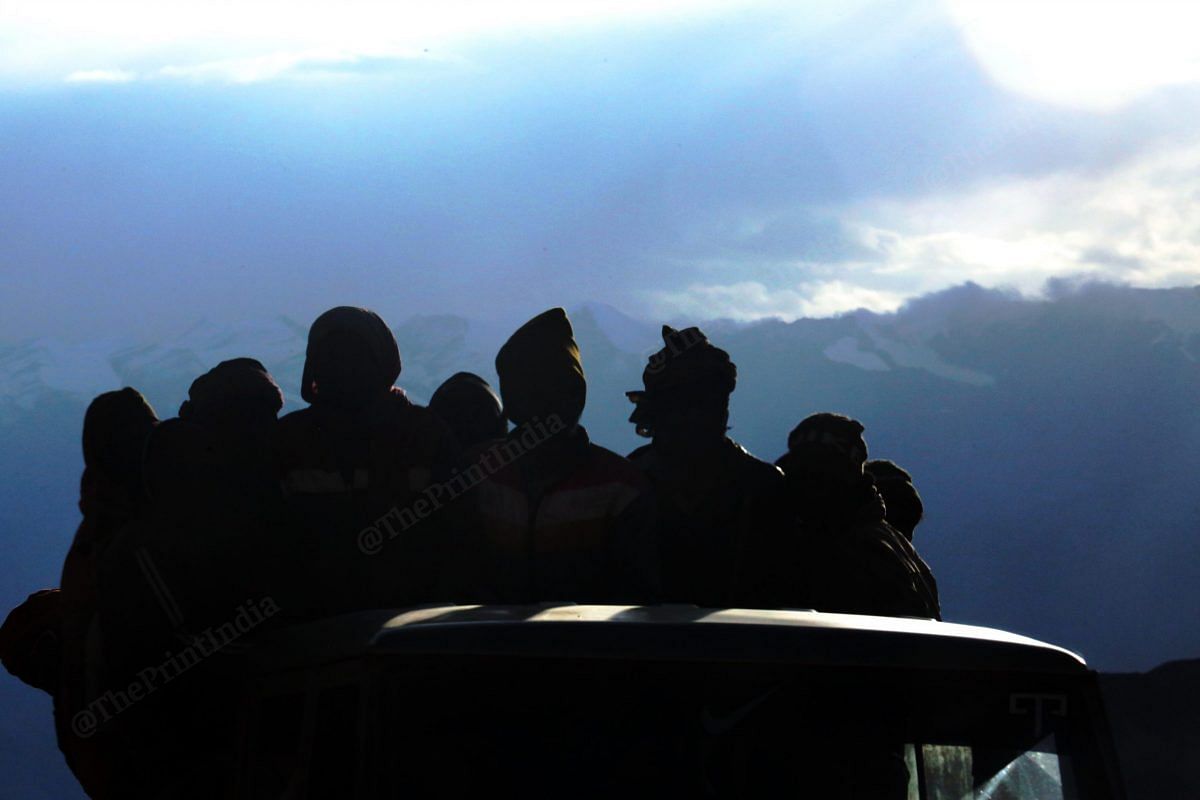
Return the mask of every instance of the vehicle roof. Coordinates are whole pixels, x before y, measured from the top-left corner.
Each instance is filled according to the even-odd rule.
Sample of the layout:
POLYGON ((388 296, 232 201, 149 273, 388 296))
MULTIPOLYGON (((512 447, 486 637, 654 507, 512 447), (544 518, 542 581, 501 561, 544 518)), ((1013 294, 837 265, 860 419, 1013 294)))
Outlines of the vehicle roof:
POLYGON ((829 665, 1070 673, 1087 672, 1083 658, 1065 649, 1010 632, 982 627, 922 619, 826 613, 807 610, 705 609, 685 605, 625 606, 548 603, 535 605, 453 605, 401 610, 372 610, 334 617, 266 634, 257 650, 260 668, 279 669, 359 658, 435 655, 558 657, 585 659, 666 660, 721 662, 763 662, 829 665))

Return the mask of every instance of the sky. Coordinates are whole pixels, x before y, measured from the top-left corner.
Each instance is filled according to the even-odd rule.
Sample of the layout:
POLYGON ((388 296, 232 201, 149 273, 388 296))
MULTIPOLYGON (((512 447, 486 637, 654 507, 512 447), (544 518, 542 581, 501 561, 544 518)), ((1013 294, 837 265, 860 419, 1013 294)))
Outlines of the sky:
POLYGON ((891 311, 910 299, 967 281, 1037 295, 1051 278, 1096 278, 1146 287, 1200 284, 1200 41, 1193 35, 1200 10, 1183 2, 743 2, 629 1, 607 2, 264 2, 5 0, 0 18, 0 341, 55 334, 87 337, 178 330, 188 322, 284 314, 303 320, 336 303, 517 320, 548 306, 601 301, 643 318, 683 320, 822 317, 858 308, 891 311))

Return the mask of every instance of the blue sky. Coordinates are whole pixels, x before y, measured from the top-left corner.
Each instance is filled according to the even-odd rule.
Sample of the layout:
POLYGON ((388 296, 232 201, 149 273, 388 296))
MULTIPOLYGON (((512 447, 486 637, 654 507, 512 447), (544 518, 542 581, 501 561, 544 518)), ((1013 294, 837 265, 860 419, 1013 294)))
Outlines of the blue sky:
POLYGON ((439 312, 518 320, 546 306, 600 300, 647 318, 787 318, 896 307, 909 298, 969 280, 1036 294, 1050 277, 1090 276, 1151 287, 1200 283, 1200 114, 1200 49, 1186 4, 921 2, 907 3, 487 3, 450 0, 437 4, 254 2, 233 4, 8 0, 0 14, 0 338, 177 331, 182 322, 284 313, 303 320, 336 303, 372 304, 396 315, 439 312))

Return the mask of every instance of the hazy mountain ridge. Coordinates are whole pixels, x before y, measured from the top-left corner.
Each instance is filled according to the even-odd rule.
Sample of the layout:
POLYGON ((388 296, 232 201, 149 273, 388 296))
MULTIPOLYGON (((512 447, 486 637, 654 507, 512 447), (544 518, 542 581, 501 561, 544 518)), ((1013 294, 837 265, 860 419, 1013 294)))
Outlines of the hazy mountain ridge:
MULTIPOLYGON (((754 333, 784 325, 788 342, 795 345, 825 344, 821 351, 828 360, 870 370, 918 369, 952 380, 985 386, 996 379, 986 369, 995 365, 983 340, 997 337, 1005 341, 1049 316, 1065 319, 1106 319, 1127 334, 1137 328, 1167 347, 1177 347, 1190 360, 1200 356, 1200 299, 1197 289, 1148 290, 1102 284, 1053 288, 1051 300, 1031 300, 1012 293, 967 284, 913 300, 893 315, 859 311, 828 319, 803 319, 786 325, 773 319, 745 325, 714 321, 703 324, 714 340, 754 338, 754 333)), ((226 358, 245 354, 260 359, 278 376, 286 394, 299 398, 294 381, 302 365, 307 325, 284 315, 271 319, 222 324, 200 319, 171 339, 145 342, 133 336, 74 344, 46 338, 0 344, 0 407, 28 409, 45 393, 59 392, 85 399, 120 384, 144 386, 147 395, 174 393, 205 369, 226 358)), ((421 315, 404 318, 395 327, 406 368, 400 382, 424 397, 444 379, 442 366, 491 372, 491 362, 500 341, 484 342, 478 334, 486 327, 454 315, 421 315)), ((657 324, 635 319, 603 303, 586 303, 571 312, 576 322, 590 327, 579 336, 599 350, 644 357, 659 347, 657 324)), ((585 353, 586 366, 594 370, 599 352, 585 353)))
POLYGON ((1100 675, 1100 683, 1129 800, 1194 797, 1200 795, 1200 780, 1194 767, 1195 755, 1200 749, 1200 658, 1164 663, 1144 673, 1117 673, 1100 675))

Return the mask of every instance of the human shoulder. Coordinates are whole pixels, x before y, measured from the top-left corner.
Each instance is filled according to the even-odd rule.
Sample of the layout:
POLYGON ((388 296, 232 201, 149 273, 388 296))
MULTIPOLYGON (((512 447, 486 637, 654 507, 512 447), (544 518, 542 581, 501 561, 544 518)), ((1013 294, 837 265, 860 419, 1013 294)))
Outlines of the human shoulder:
POLYGON ((649 483, 642 469, 630 459, 593 442, 588 443, 588 460, 589 470, 593 475, 617 482, 621 482, 640 490, 649 490, 649 483))
POLYGON ((317 423, 314 408, 310 406, 287 413, 277 420, 274 430, 277 435, 282 435, 309 428, 317 423))
POLYGON ((627 459, 644 471, 648 469, 654 462, 654 451, 651 443, 646 443, 629 453, 627 459))
POLYGON ((737 465, 739 470, 749 479, 773 487, 782 486, 784 479, 782 471, 775 465, 758 458, 737 442, 731 439, 726 439, 727 446, 730 450, 731 456, 737 465))
POLYGON ((413 402, 403 395, 393 395, 388 411, 387 436, 392 439, 397 446, 414 447, 431 455, 446 450, 459 451, 459 447, 448 425, 434 412, 427 407, 413 402))
POLYGON ((206 440, 205 432, 197 425, 182 418, 170 418, 159 423, 152 431, 147 440, 145 458, 148 468, 152 468, 154 460, 169 454, 175 454, 177 450, 197 447, 206 440))
POLYGON ((286 469, 301 463, 308 463, 315 457, 313 453, 321 448, 320 426, 312 406, 289 413, 278 419, 271 432, 271 445, 278 467, 286 469))

